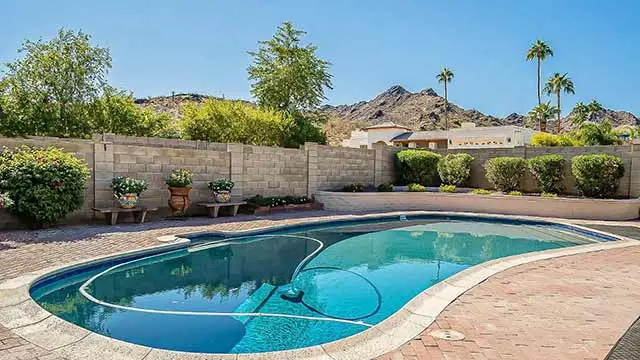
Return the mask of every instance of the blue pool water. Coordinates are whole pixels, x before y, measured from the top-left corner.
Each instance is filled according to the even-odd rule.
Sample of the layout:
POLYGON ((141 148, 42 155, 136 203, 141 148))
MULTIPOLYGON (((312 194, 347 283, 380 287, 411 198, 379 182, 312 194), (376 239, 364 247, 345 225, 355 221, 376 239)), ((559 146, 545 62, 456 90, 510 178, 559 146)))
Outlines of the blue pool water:
POLYGON ((92 331, 114 338, 147 346, 190 352, 233 353, 263 352, 304 347, 328 342, 358 333, 390 316, 416 295, 432 285, 466 268, 492 259, 529 252, 564 247, 594 241, 586 234, 551 225, 431 218, 419 218, 406 221, 389 220, 305 228, 237 238, 199 237, 196 245, 189 248, 134 260, 91 268, 43 281, 32 288, 31 294, 38 303, 53 314, 92 331), (281 296, 287 293, 298 299, 286 299, 281 296))

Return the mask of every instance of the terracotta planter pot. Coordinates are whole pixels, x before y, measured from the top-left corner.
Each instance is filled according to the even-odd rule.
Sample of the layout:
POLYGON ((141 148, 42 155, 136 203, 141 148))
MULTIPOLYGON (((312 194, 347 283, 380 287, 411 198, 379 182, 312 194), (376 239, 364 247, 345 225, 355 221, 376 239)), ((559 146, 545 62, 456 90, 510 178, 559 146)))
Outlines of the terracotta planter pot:
POLYGON ((189 187, 169 187, 169 189, 171 196, 168 202, 169 205, 173 211, 173 215, 176 216, 184 215, 186 211, 190 205, 190 201, 189 194, 192 189, 189 187))

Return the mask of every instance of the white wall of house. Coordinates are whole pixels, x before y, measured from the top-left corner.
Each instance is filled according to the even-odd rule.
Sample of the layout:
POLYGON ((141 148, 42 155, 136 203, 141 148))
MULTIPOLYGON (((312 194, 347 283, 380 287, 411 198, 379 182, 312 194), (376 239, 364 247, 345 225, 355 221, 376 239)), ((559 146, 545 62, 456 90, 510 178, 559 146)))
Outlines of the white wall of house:
POLYGON ((368 135, 366 131, 358 130, 353 130, 351 134, 350 138, 342 141, 341 146, 346 147, 355 148, 368 147, 368 135))
POLYGON ((378 129, 367 129, 368 138, 367 142, 369 148, 373 148, 373 145, 380 142, 383 142, 388 145, 394 145, 390 140, 397 136, 407 132, 407 129, 395 128, 382 128, 378 129))

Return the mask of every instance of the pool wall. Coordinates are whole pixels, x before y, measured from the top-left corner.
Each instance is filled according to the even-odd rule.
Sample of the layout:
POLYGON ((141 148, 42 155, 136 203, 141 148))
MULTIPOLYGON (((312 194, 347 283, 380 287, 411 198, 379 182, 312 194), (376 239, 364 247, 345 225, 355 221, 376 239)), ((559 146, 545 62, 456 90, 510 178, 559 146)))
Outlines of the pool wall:
MULTIPOLYGON (((67 272, 118 260, 132 258, 188 246, 191 240, 177 237, 171 242, 165 237, 166 243, 133 252, 127 252, 35 272, 16 278, 0 282, 0 323, 31 343, 71 360, 93 358, 100 353, 102 359, 142 360, 167 359, 313 359, 321 360, 350 359, 370 359, 390 352, 418 335, 433 322, 444 308, 462 294, 494 274, 519 265, 535 261, 589 252, 640 245, 640 242, 561 222, 559 224, 600 235, 604 238, 618 238, 618 240, 524 254, 493 260, 467 269, 421 292, 393 315, 369 329, 355 335, 329 343, 301 349, 257 354, 208 354, 184 353, 147 347, 113 339, 94 333, 56 317, 41 308, 28 294, 32 286, 53 276, 64 276, 67 272)), ((380 215, 364 216, 346 216, 342 218, 356 221, 373 218, 381 219, 380 215)), ((519 217, 497 217, 503 220, 528 221, 519 217)), ((427 211, 407 214, 410 215, 428 215, 427 211)), ((384 215, 388 217, 398 217, 398 213, 384 215)))
POLYGON ((617 221, 622 220, 631 220, 639 217, 640 199, 598 199, 576 198, 546 198, 535 196, 481 195, 458 193, 408 192, 367 192, 357 193, 320 191, 315 194, 316 201, 324 204, 325 210, 348 211, 355 209, 362 211, 406 211, 417 210, 488 213, 495 214, 553 217, 572 219, 607 220, 617 221))

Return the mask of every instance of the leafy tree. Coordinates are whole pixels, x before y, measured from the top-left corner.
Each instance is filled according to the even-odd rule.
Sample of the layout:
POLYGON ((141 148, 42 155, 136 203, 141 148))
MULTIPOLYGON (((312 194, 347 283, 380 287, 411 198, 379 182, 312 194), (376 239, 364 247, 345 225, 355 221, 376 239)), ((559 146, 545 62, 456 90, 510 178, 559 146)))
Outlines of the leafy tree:
POLYGON ((193 103, 187 103, 184 108, 183 120, 182 124, 184 137, 193 140, 204 140, 214 142, 227 142, 271 146, 275 145, 280 146, 284 144, 286 133, 291 127, 292 119, 280 112, 268 109, 260 109, 246 103, 223 100, 208 99, 200 106, 193 103))
POLYGON ((301 45, 301 37, 307 33, 294 28, 292 22, 285 22, 278 27, 272 39, 259 42, 259 49, 255 52, 248 52, 253 58, 253 63, 248 67, 249 80, 252 81, 251 93, 257 100, 259 105, 280 111, 305 110, 312 109, 320 105, 325 98, 325 88, 332 89, 331 75, 328 71, 330 63, 319 58, 316 54, 317 47, 311 44, 301 45))
POLYGON ((608 120, 604 120, 600 123, 591 122, 587 121, 582 124, 578 132, 578 137, 581 143, 586 146, 605 145, 616 145, 622 143, 621 139, 616 135, 612 128, 611 122, 608 120))
POLYGON ((589 104, 585 104, 582 102, 578 102, 575 106, 572 112, 571 120, 572 124, 576 125, 580 125, 586 121, 592 121, 595 114, 604 109, 602 105, 598 101, 594 99, 589 104))
POLYGON ((6 64, 5 76, 0 82, 0 92, 5 98, 3 107, 6 114, 0 126, 0 131, 8 135, 35 135, 73 137, 83 137, 90 133, 89 124, 86 120, 89 111, 88 105, 92 103, 101 95, 106 83, 105 77, 111 66, 111 57, 108 49, 90 45, 90 36, 80 31, 60 29, 56 37, 48 41, 25 41, 18 52, 25 54, 22 58, 6 64))
POLYGON ((554 55, 552 50, 543 40, 538 40, 532 44, 528 51, 526 55, 526 60, 531 61, 535 59, 537 60, 537 91, 538 105, 542 105, 541 96, 541 64, 548 56, 550 57, 554 55))
POLYGON ((545 85, 544 92, 548 95, 555 94, 557 97, 557 114, 556 133, 559 134, 561 130, 561 105, 560 107, 561 92, 563 91, 568 94, 575 94, 574 85, 571 79, 565 74, 556 73, 551 77, 550 77, 545 85))
POLYGON ((539 128, 541 132, 547 132, 547 124, 548 120, 552 119, 557 112, 556 107, 547 102, 548 103, 543 103, 535 107, 529 112, 529 116, 533 119, 538 120, 539 128))
POLYGON ((448 130, 448 107, 449 109, 448 100, 448 84, 454 79, 454 74, 450 68, 444 67, 443 69, 436 77, 439 83, 444 83, 444 87, 445 109, 445 130, 448 130))
POLYGON ((307 142, 313 142, 321 144, 327 144, 326 136, 322 129, 322 124, 327 122, 326 115, 318 112, 294 112, 289 116, 292 120, 286 130, 283 142, 280 146, 291 148, 297 148, 307 142))

